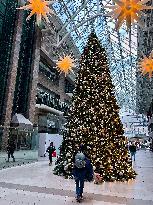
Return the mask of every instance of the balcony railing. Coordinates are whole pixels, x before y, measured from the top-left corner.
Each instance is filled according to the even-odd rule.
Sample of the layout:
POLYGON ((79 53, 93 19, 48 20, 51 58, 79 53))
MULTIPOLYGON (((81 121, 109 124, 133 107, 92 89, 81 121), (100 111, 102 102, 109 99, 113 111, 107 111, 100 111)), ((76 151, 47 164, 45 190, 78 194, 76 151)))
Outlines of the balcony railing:
POLYGON ((58 99, 52 98, 50 99, 49 97, 41 95, 42 94, 38 94, 36 100, 36 104, 41 104, 39 105, 43 104, 48 106, 49 107, 53 108, 62 112, 64 112, 64 116, 67 116, 68 115, 69 105, 66 103, 62 102, 58 99))
POLYGON ((42 73, 49 79, 53 82, 58 85, 59 83, 59 75, 56 73, 54 73, 45 69, 43 66, 39 65, 39 71, 42 73))

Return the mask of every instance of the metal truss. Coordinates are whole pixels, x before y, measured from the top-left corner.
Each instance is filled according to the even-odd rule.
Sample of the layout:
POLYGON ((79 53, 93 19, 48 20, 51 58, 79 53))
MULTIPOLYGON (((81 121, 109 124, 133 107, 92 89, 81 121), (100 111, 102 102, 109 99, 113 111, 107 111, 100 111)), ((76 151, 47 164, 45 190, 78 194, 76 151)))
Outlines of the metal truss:
MULTIPOLYGON (((68 38, 70 35, 81 53, 90 33, 94 29, 100 40, 102 44, 106 49, 110 66, 113 82, 115 86, 116 90, 116 96, 120 107, 128 107, 135 110, 136 88, 136 71, 137 49, 137 26, 133 27, 131 31, 131 38, 129 38, 129 34, 127 33, 125 25, 123 25, 119 32, 115 30, 115 20, 113 20, 107 16, 109 10, 104 7, 108 5, 113 5, 112 0, 60 0, 53 4, 55 12, 62 22, 63 26, 56 33, 56 37, 55 41, 50 44, 58 48, 69 40, 68 38)), ((48 24, 45 26, 51 29, 51 25, 48 24)), ((50 19, 52 21, 51 16, 50 19)))

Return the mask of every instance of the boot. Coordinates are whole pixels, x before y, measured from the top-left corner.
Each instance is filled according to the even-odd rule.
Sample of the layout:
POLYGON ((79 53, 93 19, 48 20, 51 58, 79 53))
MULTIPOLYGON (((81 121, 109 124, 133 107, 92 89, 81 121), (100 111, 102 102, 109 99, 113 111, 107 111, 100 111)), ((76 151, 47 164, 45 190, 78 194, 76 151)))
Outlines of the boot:
POLYGON ((80 203, 81 202, 81 198, 82 197, 78 196, 76 197, 76 201, 80 203))
POLYGON ((82 201, 83 199, 83 194, 80 194, 80 197, 82 201))

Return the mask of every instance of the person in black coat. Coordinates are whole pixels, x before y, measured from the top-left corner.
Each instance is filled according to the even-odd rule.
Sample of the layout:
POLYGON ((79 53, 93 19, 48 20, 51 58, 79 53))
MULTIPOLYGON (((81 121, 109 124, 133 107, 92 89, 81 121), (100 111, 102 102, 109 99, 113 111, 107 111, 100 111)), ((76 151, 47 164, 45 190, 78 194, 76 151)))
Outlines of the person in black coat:
POLYGON ((55 150, 56 150, 54 144, 53 146, 53 142, 51 142, 49 147, 47 148, 46 152, 50 153, 49 154, 49 159, 50 163, 49 161, 49 166, 53 165, 52 164, 52 155, 55 150))
POLYGON ((11 156, 13 158, 13 162, 15 162, 15 158, 14 155, 13 155, 15 150, 15 146, 14 142, 8 142, 7 150, 8 156, 8 161, 7 161, 8 163, 11 156))
POLYGON ((136 146, 133 142, 132 145, 129 146, 129 150, 131 154, 131 160, 133 155, 134 158, 134 162, 135 161, 136 147, 136 146))

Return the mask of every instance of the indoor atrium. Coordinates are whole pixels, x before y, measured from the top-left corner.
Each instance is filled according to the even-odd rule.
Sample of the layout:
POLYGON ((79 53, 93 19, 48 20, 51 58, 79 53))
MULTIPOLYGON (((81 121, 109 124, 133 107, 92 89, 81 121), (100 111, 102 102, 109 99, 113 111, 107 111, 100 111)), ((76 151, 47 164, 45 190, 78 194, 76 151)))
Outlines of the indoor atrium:
POLYGON ((84 205, 153 205, 153 95, 153 0, 57 0, 53 1, 45 0, 0 0, 0 205, 70 205, 80 203, 84 205))

